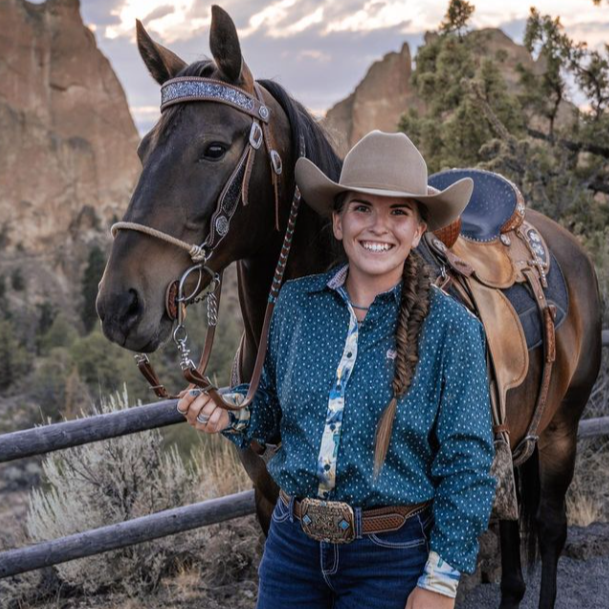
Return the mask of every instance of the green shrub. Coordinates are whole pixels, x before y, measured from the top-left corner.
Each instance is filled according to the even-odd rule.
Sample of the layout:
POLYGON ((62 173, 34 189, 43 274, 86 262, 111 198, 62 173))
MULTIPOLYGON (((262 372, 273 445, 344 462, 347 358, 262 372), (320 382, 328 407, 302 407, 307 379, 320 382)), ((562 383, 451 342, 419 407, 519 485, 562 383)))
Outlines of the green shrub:
POLYGON ((63 313, 59 313, 53 320, 50 326, 40 337, 39 342, 40 354, 44 356, 49 354, 52 349, 59 347, 70 348, 79 337, 78 333, 74 325, 63 313))
POLYGON ((12 286, 15 291, 23 291, 26 286, 25 280, 22 273, 20 269, 16 268, 11 274, 11 282, 12 286))
POLYGON ((104 271, 106 260, 104 253, 98 246, 94 246, 89 253, 87 264, 83 276, 82 281, 81 292, 83 300, 82 304, 81 315, 85 328, 86 332, 91 331, 98 321, 98 318, 95 306, 98 290, 98 286, 104 271))
POLYGON ((14 330, 14 324, 7 320, 0 320, 0 391, 6 390, 27 372, 29 360, 28 354, 25 348, 19 341, 14 330))

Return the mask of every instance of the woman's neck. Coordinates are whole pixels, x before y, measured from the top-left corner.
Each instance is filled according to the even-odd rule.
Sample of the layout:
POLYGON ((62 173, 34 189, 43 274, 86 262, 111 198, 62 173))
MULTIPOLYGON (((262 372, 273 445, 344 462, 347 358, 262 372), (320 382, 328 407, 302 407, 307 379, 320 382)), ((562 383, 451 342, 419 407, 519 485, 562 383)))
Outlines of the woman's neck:
POLYGON ((369 307, 374 300, 377 294, 388 291, 398 284, 402 277, 403 267, 395 272, 390 274, 379 276, 364 275, 350 265, 345 283, 345 287, 349 295, 351 302, 362 307, 369 307))

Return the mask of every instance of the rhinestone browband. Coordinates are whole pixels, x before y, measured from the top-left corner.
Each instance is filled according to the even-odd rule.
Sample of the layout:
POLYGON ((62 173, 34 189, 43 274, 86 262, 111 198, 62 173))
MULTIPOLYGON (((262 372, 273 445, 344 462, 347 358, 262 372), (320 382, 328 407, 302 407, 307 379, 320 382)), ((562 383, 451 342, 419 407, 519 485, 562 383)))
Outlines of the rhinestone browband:
POLYGON ((168 107, 177 103, 192 101, 216 101, 228 104, 266 123, 270 120, 270 113, 269 108, 247 92, 237 87, 213 79, 198 77, 179 77, 166 81, 161 88, 161 113, 168 107))

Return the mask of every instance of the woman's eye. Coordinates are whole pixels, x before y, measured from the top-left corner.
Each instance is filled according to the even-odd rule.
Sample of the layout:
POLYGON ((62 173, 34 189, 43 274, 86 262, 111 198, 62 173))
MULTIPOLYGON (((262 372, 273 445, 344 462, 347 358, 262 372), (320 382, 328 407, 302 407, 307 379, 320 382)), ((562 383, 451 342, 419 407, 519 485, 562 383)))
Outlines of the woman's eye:
POLYGON ((397 215, 406 215, 408 214, 407 210, 401 209, 398 208, 398 209, 391 210, 397 215))
POLYGON ((364 212, 368 210, 369 209, 368 206, 364 205, 358 205, 356 206, 355 207, 355 211, 364 211, 364 212))
POLYGON ((221 159, 224 155, 227 149, 227 148, 224 144, 216 143, 210 143, 206 148, 203 154, 203 160, 209 160, 216 161, 221 159))

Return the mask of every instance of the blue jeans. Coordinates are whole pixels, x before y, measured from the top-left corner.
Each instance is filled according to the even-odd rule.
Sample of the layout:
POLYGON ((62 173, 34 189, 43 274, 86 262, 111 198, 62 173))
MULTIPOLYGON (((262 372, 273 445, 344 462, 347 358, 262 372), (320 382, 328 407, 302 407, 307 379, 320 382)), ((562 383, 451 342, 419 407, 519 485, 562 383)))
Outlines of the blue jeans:
POLYGON ((293 515, 293 498, 288 507, 279 499, 274 509, 262 559, 258 570, 259 586, 257 609, 365 609, 371 607, 375 609, 404 609, 408 598, 424 568, 429 552, 429 535, 434 522, 431 507, 407 519, 403 526, 396 531, 361 535, 361 510, 355 507, 356 539, 350 543, 338 544, 313 540, 304 533, 298 520, 293 515))

